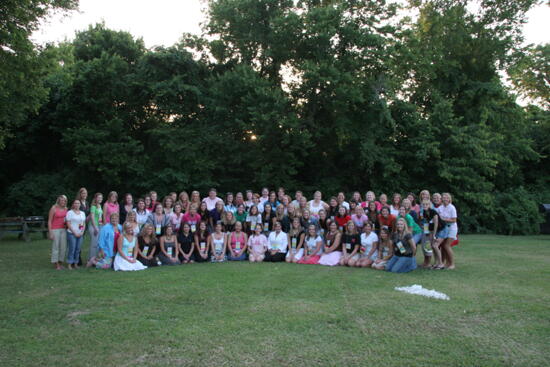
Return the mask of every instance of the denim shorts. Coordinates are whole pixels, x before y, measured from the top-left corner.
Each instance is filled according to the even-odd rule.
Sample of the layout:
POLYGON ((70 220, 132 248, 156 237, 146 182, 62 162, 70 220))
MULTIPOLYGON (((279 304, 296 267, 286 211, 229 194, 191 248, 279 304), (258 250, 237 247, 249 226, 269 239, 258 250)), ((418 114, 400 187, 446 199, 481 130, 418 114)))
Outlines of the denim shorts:
POLYGON ((445 225, 441 230, 437 232, 436 237, 438 239, 444 239, 448 237, 449 233, 449 227, 445 225))

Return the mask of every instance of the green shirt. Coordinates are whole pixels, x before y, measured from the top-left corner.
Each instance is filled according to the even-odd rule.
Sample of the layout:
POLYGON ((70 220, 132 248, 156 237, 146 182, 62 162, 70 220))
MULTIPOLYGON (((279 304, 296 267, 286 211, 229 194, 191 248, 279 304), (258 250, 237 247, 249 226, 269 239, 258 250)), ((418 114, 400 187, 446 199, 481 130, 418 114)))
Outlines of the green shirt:
POLYGON ((91 208, 91 215, 92 215, 96 225, 102 224, 102 217, 103 211, 101 207, 93 206, 91 208), (101 217, 101 222, 100 220, 101 217))
MULTIPOLYGON (((415 222, 411 215, 407 214, 406 214, 405 218, 404 218, 407 223, 408 227, 412 229, 412 233, 415 234, 421 233, 423 232, 419 225, 415 222)), ((401 218, 400 214, 397 218, 401 218)))
POLYGON ((242 213, 244 214, 239 214, 237 211, 235 214, 236 221, 240 221, 243 225, 245 223, 248 213, 246 211, 242 213))

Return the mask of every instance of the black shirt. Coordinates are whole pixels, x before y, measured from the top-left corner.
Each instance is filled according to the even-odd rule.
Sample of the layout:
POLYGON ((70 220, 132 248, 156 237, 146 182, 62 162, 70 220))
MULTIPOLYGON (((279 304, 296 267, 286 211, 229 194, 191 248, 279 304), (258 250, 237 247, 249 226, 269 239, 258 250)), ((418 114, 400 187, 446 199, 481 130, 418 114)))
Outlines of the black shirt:
POLYGON ((191 231, 187 234, 189 235, 185 235, 183 231, 179 231, 177 236, 178 242, 180 244, 182 251, 186 253, 186 254, 189 253, 193 246, 194 242, 194 237, 191 231))
POLYGON ((394 251, 394 255, 401 257, 413 257, 413 252, 410 244, 410 240, 412 240, 412 235, 408 233, 401 237, 398 233, 392 233, 392 239, 394 251))
POLYGON ((433 221, 435 217, 438 217, 438 226, 437 231, 441 230, 442 229, 444 224, 443 222, 436 211, 432 208, 431 208, 427 210, 421 209, 419 216, 419 223, 422 228, 424 224, 425 223, 429 223, 429 230, 432 231, 434 230, 434 225, 433 221))
POLYGON ((352 234, 354 235, 349 234, 346 234, 342 235, 342 243, 345 248, 347 253, 351 253, 354 251, 355 247, 360 245, 360 235, 358 234, 352 234))

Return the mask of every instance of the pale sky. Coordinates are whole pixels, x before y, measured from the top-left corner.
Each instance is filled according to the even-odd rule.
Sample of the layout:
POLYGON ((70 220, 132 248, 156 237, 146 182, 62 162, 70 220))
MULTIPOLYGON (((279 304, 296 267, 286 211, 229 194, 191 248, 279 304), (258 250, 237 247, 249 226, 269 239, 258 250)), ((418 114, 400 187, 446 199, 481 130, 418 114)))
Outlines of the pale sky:
MULTIPOLYGON (((80 0, 79 11, 70 13, 64 16, 55 15, 47 19, 38 31, 34 33, 32 38, 36 43, 57 42, 74 39, 75 32, 87 29, 89 25, 104 21, 107 27, 111 29, 127 31, 135 37, 142 37, 147 47, 160 46, 170 46, 176 43, 184 32, 200 34, 200 23, 204 21, 204 14, 200 11, 206 7, 202 0, 80 0)), ((525 26, 524 31, 527 43, 533 43, 537 44, 550 42, 550 27, 548 23, 550 19, 550 5, 539 5, 531 10, 528 14, 528 22, 525 26)))

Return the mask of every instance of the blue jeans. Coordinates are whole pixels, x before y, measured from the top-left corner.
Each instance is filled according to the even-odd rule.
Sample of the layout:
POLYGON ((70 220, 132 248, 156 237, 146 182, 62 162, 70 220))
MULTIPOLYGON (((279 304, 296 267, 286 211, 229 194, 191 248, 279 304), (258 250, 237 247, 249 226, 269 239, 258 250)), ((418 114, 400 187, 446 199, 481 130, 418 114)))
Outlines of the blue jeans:
POLYGON ((77 264, 79 260, 81 248, 81 245, 83 240, 83 236, 77 238, 76 236, 71 233, 67 231, 68 252, 67 257, 67 263, 70 264, 77 264))
POLYGON ((415 244, 416 245, 421 242, 423 235, 423 233, 416 233, 418 234, 414 234, 412 237, 415 244))
POLYGON ((416 261, 416 257, 410 257, 398 256, 394 255, 388 262, 386 265, 386 271, 397 273, 401 273, 408 272, 413 270, 417 268, 416 261))
POLYGON ((247 259, 247 255, 246 252, 244 252, 238 257, 234 257, 231 255, 228 256, 228 260, 231 261, 243 261, 247 259))

